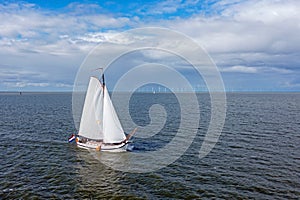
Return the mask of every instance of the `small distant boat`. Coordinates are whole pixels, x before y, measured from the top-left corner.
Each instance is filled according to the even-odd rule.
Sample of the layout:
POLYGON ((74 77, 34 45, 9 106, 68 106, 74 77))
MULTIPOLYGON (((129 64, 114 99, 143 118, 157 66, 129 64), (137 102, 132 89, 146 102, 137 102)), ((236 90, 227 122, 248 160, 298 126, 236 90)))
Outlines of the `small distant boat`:
POLYGON ((102 74, 102 84, 97 77, 90 77, 90 79, 86 95, 82 113, 78 135, 77 135, 75 140, 78 147, 86 149, 94 149, 100 151, 115 151, 113 152, 125 151, 129 149, 128 145, 130 139, 136 131, 136 128, 126 137, 123 129, 116 112, 109 95, 104 79, 104 74, 102 74))

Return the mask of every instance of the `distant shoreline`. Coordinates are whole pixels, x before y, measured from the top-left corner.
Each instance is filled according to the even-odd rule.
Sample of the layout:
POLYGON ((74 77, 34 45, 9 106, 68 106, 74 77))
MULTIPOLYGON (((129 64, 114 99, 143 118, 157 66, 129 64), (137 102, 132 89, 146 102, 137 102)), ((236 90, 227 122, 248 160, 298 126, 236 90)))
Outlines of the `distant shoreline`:
MULTIPOLYGON (((71 94, 74 92, 70 91, 20 91, 0 91, 0 95, 19 95, 38 94, 71 94)), ((300 93, 300 91, 227 91, 224 93, 229 94, 295 94, 300 93)), ((154 94, 152 92, 140 92, 138 91, 134 93, 145 94, 152 94, 154 95, 159 94, 169 94, 172 92, 157 92, 154 94)), ((208 91, 198 91, 197 94, 202 94, 209 93, 208 91)), ((180 94, 184 94, 195 93, 193 92, 177 92, 176 93, 180 94)), ((124 93, 128 93, 130 92, 125 92, 121 91, 123 92, 113 92, 116 93, 120 93, 120 94, 124 93)), ((211 92, 214 93, 221 93, 217 91, 215 92, 211 92)))
POLYGON ((0 91, 0 95, 18 95, 33 94, 66 94, 70 93, 70 94, 73 92, 56 92, 48 91, 50 92, 40 91, 35 92, 27 91, 22 92, 10 91, 0 91))

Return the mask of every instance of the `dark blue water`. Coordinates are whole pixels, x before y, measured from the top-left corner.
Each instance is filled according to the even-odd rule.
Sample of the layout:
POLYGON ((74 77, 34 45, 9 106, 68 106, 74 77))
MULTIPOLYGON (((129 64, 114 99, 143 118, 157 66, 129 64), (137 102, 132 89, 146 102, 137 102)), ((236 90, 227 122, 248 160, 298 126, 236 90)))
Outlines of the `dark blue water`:
MULTIPOLYGON (((206 94, 198 94, 201 112, 201 120, 197 136, 190 147, 183 156, 169 166, 154 172, 144 174, 130 173, 116 171, 98 161, 89 153, 67 143, 67 139, 71 133, 76 132, 72 116, 71 94, 26 94, 21 95, 7 94, 0 94, 0 199, 52 198, 75 199, 87 198, 138 199, 194 199, 205 198, 240 199, 300 199, 300 94, 245 94, 231 93, 227 94, 227 116, 223 131, 218 143, 208 156, 200 160, 198 156, 199 150, 208 126, 210 115, 210 97, 206 94)), ((165 94, 136 94, 131 101, 130 112, 134 122, 140 125, 145 125, 149 122, 148 109, 151 104, 159 103, 165 107, 167 115, 167 122, 159 134, 152 137, 153 142, 149 143, 147 139, 139 138, 134 139, 135 147, 134 152, 142 153, 152 151, 162 147, 173 137, 178 127, 180 111, 177 106, 175 95, 165 94)))

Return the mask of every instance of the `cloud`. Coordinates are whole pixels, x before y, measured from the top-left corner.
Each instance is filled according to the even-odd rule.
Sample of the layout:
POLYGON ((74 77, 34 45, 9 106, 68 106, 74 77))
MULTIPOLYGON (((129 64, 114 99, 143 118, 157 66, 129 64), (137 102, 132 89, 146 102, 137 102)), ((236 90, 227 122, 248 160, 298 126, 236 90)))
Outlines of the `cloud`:
POLYGON ((1 63, 0 76, 1 78, 0 89, 20 87, 20 88, 39 87, 43 88, 48 87, 60 88, 64 87, 70 89, 69 85, 72 85, 78 68, 86 55, 97 43, 101 42, 99 39, 102 38, 102 42, 110 38, 110 34, 97 32, 105 28, 116 29, 128 25, 129 19, 125 17, 115 17, 111 15, 106 15, 96 12, 99 7, 94 5, 74 4, 66 8, 64 12, 44 10, 33 4, 23 3, 12 3, 10 4, 0 4, 0 57, 1 63))
POLYGON ((248 0, 244 3, 224 8, 221 14, 216 16, 207 17, 200 15, 193 16, 188 19, 180 19, 167 22, 169 27, 182 31, 198 41, 202 44, 211 52, 218 53, 241 52, 259 52, 282 53, 288 53, 300 50, 299 42, 300 36, 297 34, 300 30, 300 26, 298 26, 300 18, 300 12, 295 9, 300 6, 300 3, 283 2, 280 4, 273 5, 272 1, 264 1, 265 5, 262 9, 257 9, 260 3, 251 1, 251 5, 248 0), (274 15, 267 20, 262 13, 271 13, 268 15, 274 15), (291 8, 294 8, 291 15, 285 14, 290 12, 291 8), (272 14, 273 12, 278 14, 272 14))
POLYGON ((76 4, 76 6, 69 6, 65 13, 56 11, 43 10, 31 4, 23 3, 15 4, 0 5, 0 14, 1 24, 0 35, 3 37, 14 37, 18 36, 25 37, 42 37, 58 36, 64 33, 74 33, 81 34, 90 31, 98 31, 104 28, 115 29, 129 24, 129 19, 125 17, 115 17, 91 11, 91 7, 95 7, 88 4, 76 4))
POLYGON ((146 12, 145 14, 161 14, 172 13, 177 12, 177 11, 181 6, 181 0, 168 0, 164 1, 160 1, 153 5, 151 5, 147 4, 145 9, 145 6, 144 9, 146 12))
POLYGON ((199 0, 184 0, 186 1, 178 0, 162 0, 164 1, 144 2, 143 1, 143 5, 140 4, 135 6, 137 7, 134 12, 144 19, 145 21, 150 16, 151 18, 155 17, 159 17, 159 18, 163 17, 164 19, 173 18, 177 18, 175 17, 179 15, 182 16, 187 16, 195 12, 208 3, 204 2, 200 2, 199 0))
POLYGON ((229 72, 246 73, 274 73, 285 74, 289 74, 293 72, 292 70, 282 68, 268 67, 252 67, 239 65, 235 65, 237 66, 233 66, 219 69, 222 71, 220 72, 229 72))
MULTIPOLYGON (((11 83, 15 74, 19 79, 19 86, 26 82, 27 87, 44 87, 42 83, 49 83, 48 87, 64 87, 68 89, 74 79, 77 70, 84 58, 95 45, 104 42, 112 42, 118 44, 127 44, 138 38, 119 38, 113 37, 119 32, 130 28, 148 26, 161 26, 170 28, 184 33, 204 47, 219 67, 221 71, 227 74, 235 74, 240 73, 253 76, 263 74, 274 76, 281 75, 282 83, 295 79, 300 75, 300 63, 299 59, 300 53, 300 18, 300 1, 290 0, 246 0, 194 1, 165 0, 148 3, 133 3, 121 10, 106 10, 107 3, 102 5, 73 3, 59 10, 50 10, 44 9, 34 4, 24 3, 0 3, 0 52, 1 68, 0 75, 2 83, 6 82, 6 88, 11 83)), ((164 55, 156 52, 147 52, 149 57, 162 59, 164 55)), ((293 87, 293 84, 285 84, 285 87, 293 87)), ((118 8, 116 2, 112 7, 118 8)), ((0 90, 4 88, 0 84, 0 90)), ((169 64, 176 64, 174 61, 169 64)))
POLYGON ((55 85, 56 87, 65 88, 73 88, 73 84, 68 84, 60 83, 56 83, 55 85))
MULTIPOLYGON (((299 6, 299 2, 294 0, 288 0, 284 1, 280 0, 278 1, 262 0, 249 0, 234 4, 225 8, 223 12, 222 11, 222 16, 231 17, 238 21, 258 21, 262 22, 266 24, 274 24, 272 23, 278 24, 278 22, 286 21, 287 19, 291 19, 299 16, 299 11, 297 6, 299 6)), ((216 4, 216 6, 221 3, 221 2, 216 4)))
POLYGON ((257 68, 253 67, 239 66, 233 66, 231 67, 230 67, 222 69, 223 72, 233 72, 248 73, 256 73, 258 72, 257 68))
POLYGON ((41 91, 41 88, 51 88, 55 87, 60 89, 71 89, 73 88, 73 84, 56 83, 42 82, 29 82, 21 81, 18 81, 14 82, 5 82, 4 85, 9 88, 16 89, 29 89, 31 90, 36 89, 41 91))
POLYGON ((294 88, 299 91, 300 89, 300 79, 298 78, 297 78, 290 80, 286 81, 282 84, 284 88, 294 88))
MULTIPOLYGON (((274 77, 274 82, 280 80, 282 84, 284 80, 293 79, 300 75, 300 63, 299 59, 300 53, 300 27, 299 23, 300 19, 300 2, 292 0, 285 1, 281 0, 274 1, 270 0, 259 0, 229 1, 226 0, 222 1, 216 1, 212 4, 213 12, 206 12, 193 15, 187 19, 181 18, 166 21, 168 27, 178 30, 186 34, 195 40, 207 50, 222 72, 226 72, 226 74, 234 73, 238 77, 237 73, 249 74, 250 78, 243 77, 243 81, 254 84, 263 84, 263 79, 259 82, 254 81, 261 78, 262 73, 270 78, 274 77)), ((223 77, 231 87, 238 87, 241 82, 228 81, 228 76, 223 77)), ((273 84, 276 87, 280 89, 281 85, 273 84)), ((290 84, 291 88, 294 86, 290 84)))
POLYGON ((34 83, 20 82, 17 82, 13 83, 5 83, 6 86, 14 88, 21 88, 33 86, 34 87, 45 87, 49 86, 49 83, 34 83))

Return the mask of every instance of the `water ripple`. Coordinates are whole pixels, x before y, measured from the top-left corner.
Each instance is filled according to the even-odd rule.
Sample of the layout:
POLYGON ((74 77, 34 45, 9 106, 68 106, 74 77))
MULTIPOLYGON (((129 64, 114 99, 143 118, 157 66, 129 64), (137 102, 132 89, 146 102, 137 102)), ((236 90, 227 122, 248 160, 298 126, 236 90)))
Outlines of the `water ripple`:
MULTIPOLYGON (((199 125, 198 134, 193 143, 184 155, 169 166, 158 171, 145 174, 135 174, 116 171, 99 162, 88 152, 66 142, 69 135, 75 131, 71 111, 71 94, 25 94, 21 96, 13 95, 0 95, 0 157, 0 199, 125 199, 205 199, 209 198, 228 199, 298 199, 300 195, 300 148, 300 123, 296 120, 300 118, 300 94, 228 94, 228 108, 225 126, 219 141, 210 154, 201 160, 197 156, 207 129, 210 117, 209 100, 209 94, 199 94, 199 105, 201 112, 201 121, 199 125)), ((138 112, 156 103, 166 106, 167 115, 167 123, 160 132, 149 141, 141 138, 134 139, 135 147, 133 154, 156 150, 167 144, 174 136, 178 128, 179 118, 177 110, 172 108, 177 104, 173 97, 155 95, 155 99, 149 98, 148 94, 143 94, 132 100, 135 104, 139 102, 147 102, 138 106, 138 110, 131 110, 135 121, 145 126, 149 120, 147 113, 140 117, 138 112)), ((189 127, 185 127, 184 131, 189 131, 189 127)))

